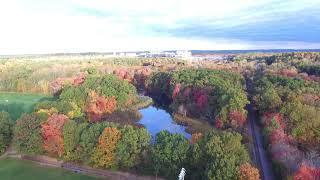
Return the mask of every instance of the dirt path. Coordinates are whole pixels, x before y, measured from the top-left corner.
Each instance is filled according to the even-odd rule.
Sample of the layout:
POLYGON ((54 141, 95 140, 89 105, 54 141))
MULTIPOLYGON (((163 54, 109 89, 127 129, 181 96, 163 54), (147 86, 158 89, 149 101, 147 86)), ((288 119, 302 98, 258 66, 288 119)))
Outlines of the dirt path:
POLYGON ((250 95, 252 92, 252 85, 250 80, 247 80, 248 95, 248 100, 249 98, 251 104, 247 105, 248 117, 248 125, 249 133, 252 137, 254 147, 253 152, 254 158, 254 162, 259 166, 261 177, 264 180, 273 180, 275 179, 270 159, 268 158, 267 153, 263 146, 263 141, 262 130, 257 124, 257 113, 255 109, 254 110, 252 102, 252 98, 250 95))

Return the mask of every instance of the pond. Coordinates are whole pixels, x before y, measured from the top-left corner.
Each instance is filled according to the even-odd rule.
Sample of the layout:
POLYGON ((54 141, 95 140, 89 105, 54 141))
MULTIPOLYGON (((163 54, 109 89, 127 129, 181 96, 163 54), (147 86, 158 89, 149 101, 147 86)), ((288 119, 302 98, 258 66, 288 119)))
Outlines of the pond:
POLYGON ((148 107, 140 110, 138 111, 142 114, 142 118, 137 123, 144 125, 145 127, 150 133, 153 137, 155 137, 157 133, 158 133, 163 130, 167 130, 171 133, 176 133, 184 135, 184 136, 190 140, 191 136, 190 134, 186 132, 186 128, 184 126, 176 124, 171 115, 166 111, 162 109, 154 107, 155 106, 150 106, 148 107))

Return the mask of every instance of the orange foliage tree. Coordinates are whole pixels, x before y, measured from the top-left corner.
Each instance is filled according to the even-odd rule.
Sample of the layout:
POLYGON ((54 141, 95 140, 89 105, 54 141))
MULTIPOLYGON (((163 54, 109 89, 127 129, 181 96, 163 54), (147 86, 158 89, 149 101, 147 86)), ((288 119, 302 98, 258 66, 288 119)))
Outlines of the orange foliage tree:
POLYGON ((104 114, 110 114, 116 110, 116 101, 115 97, 113 97, 107 98, 103 96, 98 96, 95 91, 91 91, 89 95, 90 100, 86 108, 86 110, 89 120, 92 122, 100 121, 102 118, 104 114))
POLYGON ((91 158, 94 166, 97 167, 101 167, 110 168, 115 162, 115 152, 117 144, 121 137, 121 132, 116 128, 110 127, 106 127, 100 136, 98 142, 98 144, 93 153, 91 158))
POLYGON ((62 134, 62 129, 65 123, 69 120, 67 116, 60 114, 53 114, 53 115, 49 117, 47 121, 41 125, 42 130, 42 134, 44 141, 43 147, 50 155, 57 156, 61 157, 64 151, 63 139, 62 134))
POLYGON ((241 165, 240 164, 239 173, 240 180, 260 180, 259 170, 256 168, 252 166, 248 163, 245 163, 241 165))
POLYGON ((195 144, 202 138, 203 134, 201 133, 193 133, 191 139, 191 144, 195 144))

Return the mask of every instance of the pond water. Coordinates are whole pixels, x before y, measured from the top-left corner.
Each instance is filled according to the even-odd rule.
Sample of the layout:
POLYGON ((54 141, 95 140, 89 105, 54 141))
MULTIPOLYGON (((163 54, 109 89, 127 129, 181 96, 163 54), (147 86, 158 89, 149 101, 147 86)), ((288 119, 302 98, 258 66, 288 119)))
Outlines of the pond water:
POLYGON ((186 128, 184 126, 176 124, 171 115, 166 111, 162 109, 154 107, 155 106, 149 106, 149 107, 139 110, 139 111, 142 115, 142 116, 141 120, 136 123, 143 124, 153 137, 155 137, 157 133, 158 133, 163 130, 167 130, 171 133, 176 133, 184 135, 184 136, 190 140, 191 136, 190 134, 186 132, 186 128))

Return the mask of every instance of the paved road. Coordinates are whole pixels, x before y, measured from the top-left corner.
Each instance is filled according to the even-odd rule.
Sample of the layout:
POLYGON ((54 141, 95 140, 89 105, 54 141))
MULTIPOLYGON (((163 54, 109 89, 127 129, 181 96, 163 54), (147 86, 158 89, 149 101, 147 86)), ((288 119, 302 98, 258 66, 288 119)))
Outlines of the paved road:
POLYGON ((264 180, 274 180, 275 178, 272 167, 271 162, 272 161, 268 158, 267 153, 263 146, 263 141, 262 130, 257 124, 257 119, 258 119, 256 110, 253 108, 252 99, 250 95, 252 92, 252 88, 251 81, 247 79, 247 87, 250 91, 247 93, 251 92, 248 96, 248 100, 249 99, 251 103, 247 105, 248 117, 248 127, 249 133, 252 137, 254 148, 253 152, 254 158, 254 162, 259 166, 261 177, 264 180))
POLYGON ((267 153, 265 149, 263 147, 263 142, 262 131, 260 127, 256 125, 256 114, 251 103, 247 107, 248 112, 249 132, 251 135, 253 140, 254 148, 254 160, 259 167, 260 165, 260 173, 263 180, 275 180, 274 176, 271 163, 269 158, 267 157, 267 153))

